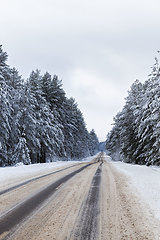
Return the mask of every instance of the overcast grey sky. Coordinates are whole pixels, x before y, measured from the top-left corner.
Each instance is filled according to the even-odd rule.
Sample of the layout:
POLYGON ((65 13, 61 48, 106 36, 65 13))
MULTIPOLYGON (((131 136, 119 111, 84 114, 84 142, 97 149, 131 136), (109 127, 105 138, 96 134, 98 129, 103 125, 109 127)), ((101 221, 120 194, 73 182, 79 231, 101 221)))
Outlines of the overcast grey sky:
POLYGON ((32 70, 39 69, 43 72, 47 71, 51 74, 57 74, 63 81, 64 89, 69 97, 75 98, 83 114, 89 130, 94 128, 100 140, 105 140, 107 132, 111 129, 114 115, 122 108, 127 92, 134 80, 138 79, 144 81, 150 72, 150 68, 154 62, 154 58, 160 48, 160 0, 136 0, 132 1, 126 0, 24 0, 0 0, 0 39, 4 50, 8 52, 9 58, 8 64, 17 68, 22 76, 27 78, 32 70))

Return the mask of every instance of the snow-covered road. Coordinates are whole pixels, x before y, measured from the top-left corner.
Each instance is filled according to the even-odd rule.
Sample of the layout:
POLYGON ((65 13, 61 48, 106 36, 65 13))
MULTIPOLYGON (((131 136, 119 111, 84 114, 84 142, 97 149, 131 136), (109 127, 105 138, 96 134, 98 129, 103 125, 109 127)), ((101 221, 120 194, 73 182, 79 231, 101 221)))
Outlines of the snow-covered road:
POLYGON ((150 208, 154 214, 156 218, 160 219, 160 167, 150 166, 151 167, 129 164, 118 161, 116 162, 110 160, 108 156, 107 158, 112 165, 118 170, 124 174, 128 177, 129 184, 132 185, 133 189, 138 195, 150 208))
POLYGON ((34 177, 38 177, 45 174, 48 174, 59 169, 78 164, 84 162, 92 161, 93 157, 89 157, 84 159, 82 160, 84 161, 58 161, 49 163, 45 163, 28 165, 24 165, 21 163, 11 167, 0 167, 0 191, 9 187, 13 186, 18 183, 31 179, 34 177))
POLYGON ((118 162, 114 162, 106 155, 101 154, 81 162, 63 162, 40 164, 35 165, 0 168, 0 204, 0 239, 5 239, 4 236, 8 236, 11 240, 36 240, 52 240, 75 239, 79 240, 86 239, 95 240, 99 239, 104 240, 118 240, 122 239, 127 240, 159 240, 160 234, 159 226, 160 226, 159 212, 160 208, 157 202, 159 199, 159 191, 160 173, 159 168, 133 165, 118 162), (3 193, 4 189, 9 189, 9 191, 3 193), (155 182, 158 182, 156 186, 155 182))

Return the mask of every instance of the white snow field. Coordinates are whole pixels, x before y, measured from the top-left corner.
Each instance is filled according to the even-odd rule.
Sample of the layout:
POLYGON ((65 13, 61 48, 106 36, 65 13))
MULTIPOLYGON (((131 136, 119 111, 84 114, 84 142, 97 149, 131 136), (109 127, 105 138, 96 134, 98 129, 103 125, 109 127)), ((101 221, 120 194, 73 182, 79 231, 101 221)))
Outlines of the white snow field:
POLYGON ((160 167, 152 166, 149 167, 145 166, 129 164, 118 161, 112 161, 110 157, 106 156, 106 160, 112 163, 112 165, 116 167, 116 169, 120 171, 127 176, 128 176, 131 186, 133 186, 133 190, 136 189, 136 191, 141 199, 149 206, 156 218, 160 219, 160 167))

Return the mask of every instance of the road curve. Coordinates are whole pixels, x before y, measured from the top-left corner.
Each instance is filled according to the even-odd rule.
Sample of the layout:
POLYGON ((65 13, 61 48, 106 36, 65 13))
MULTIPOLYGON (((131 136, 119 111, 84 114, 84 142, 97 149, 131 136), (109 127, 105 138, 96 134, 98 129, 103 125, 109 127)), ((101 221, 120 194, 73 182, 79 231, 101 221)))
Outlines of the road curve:
POLYGON ((0 239, 21 240, 111 240, 159 240, 160 236, 159 223, 146 208, 139 198, 133 192, 126 177, 117 171, 109 162, 105 161, 105 156, 101 153, 96 157, 92 163, 86 163, 82 166, 78 166, 73 169, 70 168, 51 176, 44 178, 37 179, 36 183, 33 182, 7 193, 2 194, 5 196, 0 196, 0 201, 5 197, 9 196, 15 198, 15 193, 24 193, 25 187, 28 192, 27 198, 26 196, 11 209, 9 205, 8 211, 0 218, 0 239), (38 187, 43 183, 43 188, 38 187), (29 192, 29 187, 33 189, 29 192))

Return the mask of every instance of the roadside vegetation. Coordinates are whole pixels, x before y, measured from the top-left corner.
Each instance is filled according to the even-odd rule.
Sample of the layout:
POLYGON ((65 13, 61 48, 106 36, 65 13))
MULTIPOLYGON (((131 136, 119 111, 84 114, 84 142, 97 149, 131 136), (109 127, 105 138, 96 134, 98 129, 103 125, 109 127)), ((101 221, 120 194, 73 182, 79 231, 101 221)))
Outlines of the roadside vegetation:
POLYGON ((118 113, 114 119, 114 124, 113 128, 107 137, 106 146, 107 150, 114 160, 121 160, 125 162, 130 163, 152 165, 160 165, 160 69, 157 57, 155 59, 155 63, 150 74, 148 79, 143 83, 137 80, 133 84, 130 89, 127 96, 125 104, 122 110, 118 113))
POLYGON ((24 164, 37 163, 42 163, 56 159, 67 160, 80 159, 95 154, 98 148, 98 139, 94 130, 88 132, 82 113, 77 104, 73 98, 67 98, 62 86, 62 82, 57 75, 52 76, 47 72, 42 76, 40 70, 32 71, 28 79, 23 79, 19 74, 17 69, 9 67, 6 62, 8 57, 7 53, 2 50, 2 46, 0 46, 0 166, 13 165, 19 162, 23 162, 24 164))

